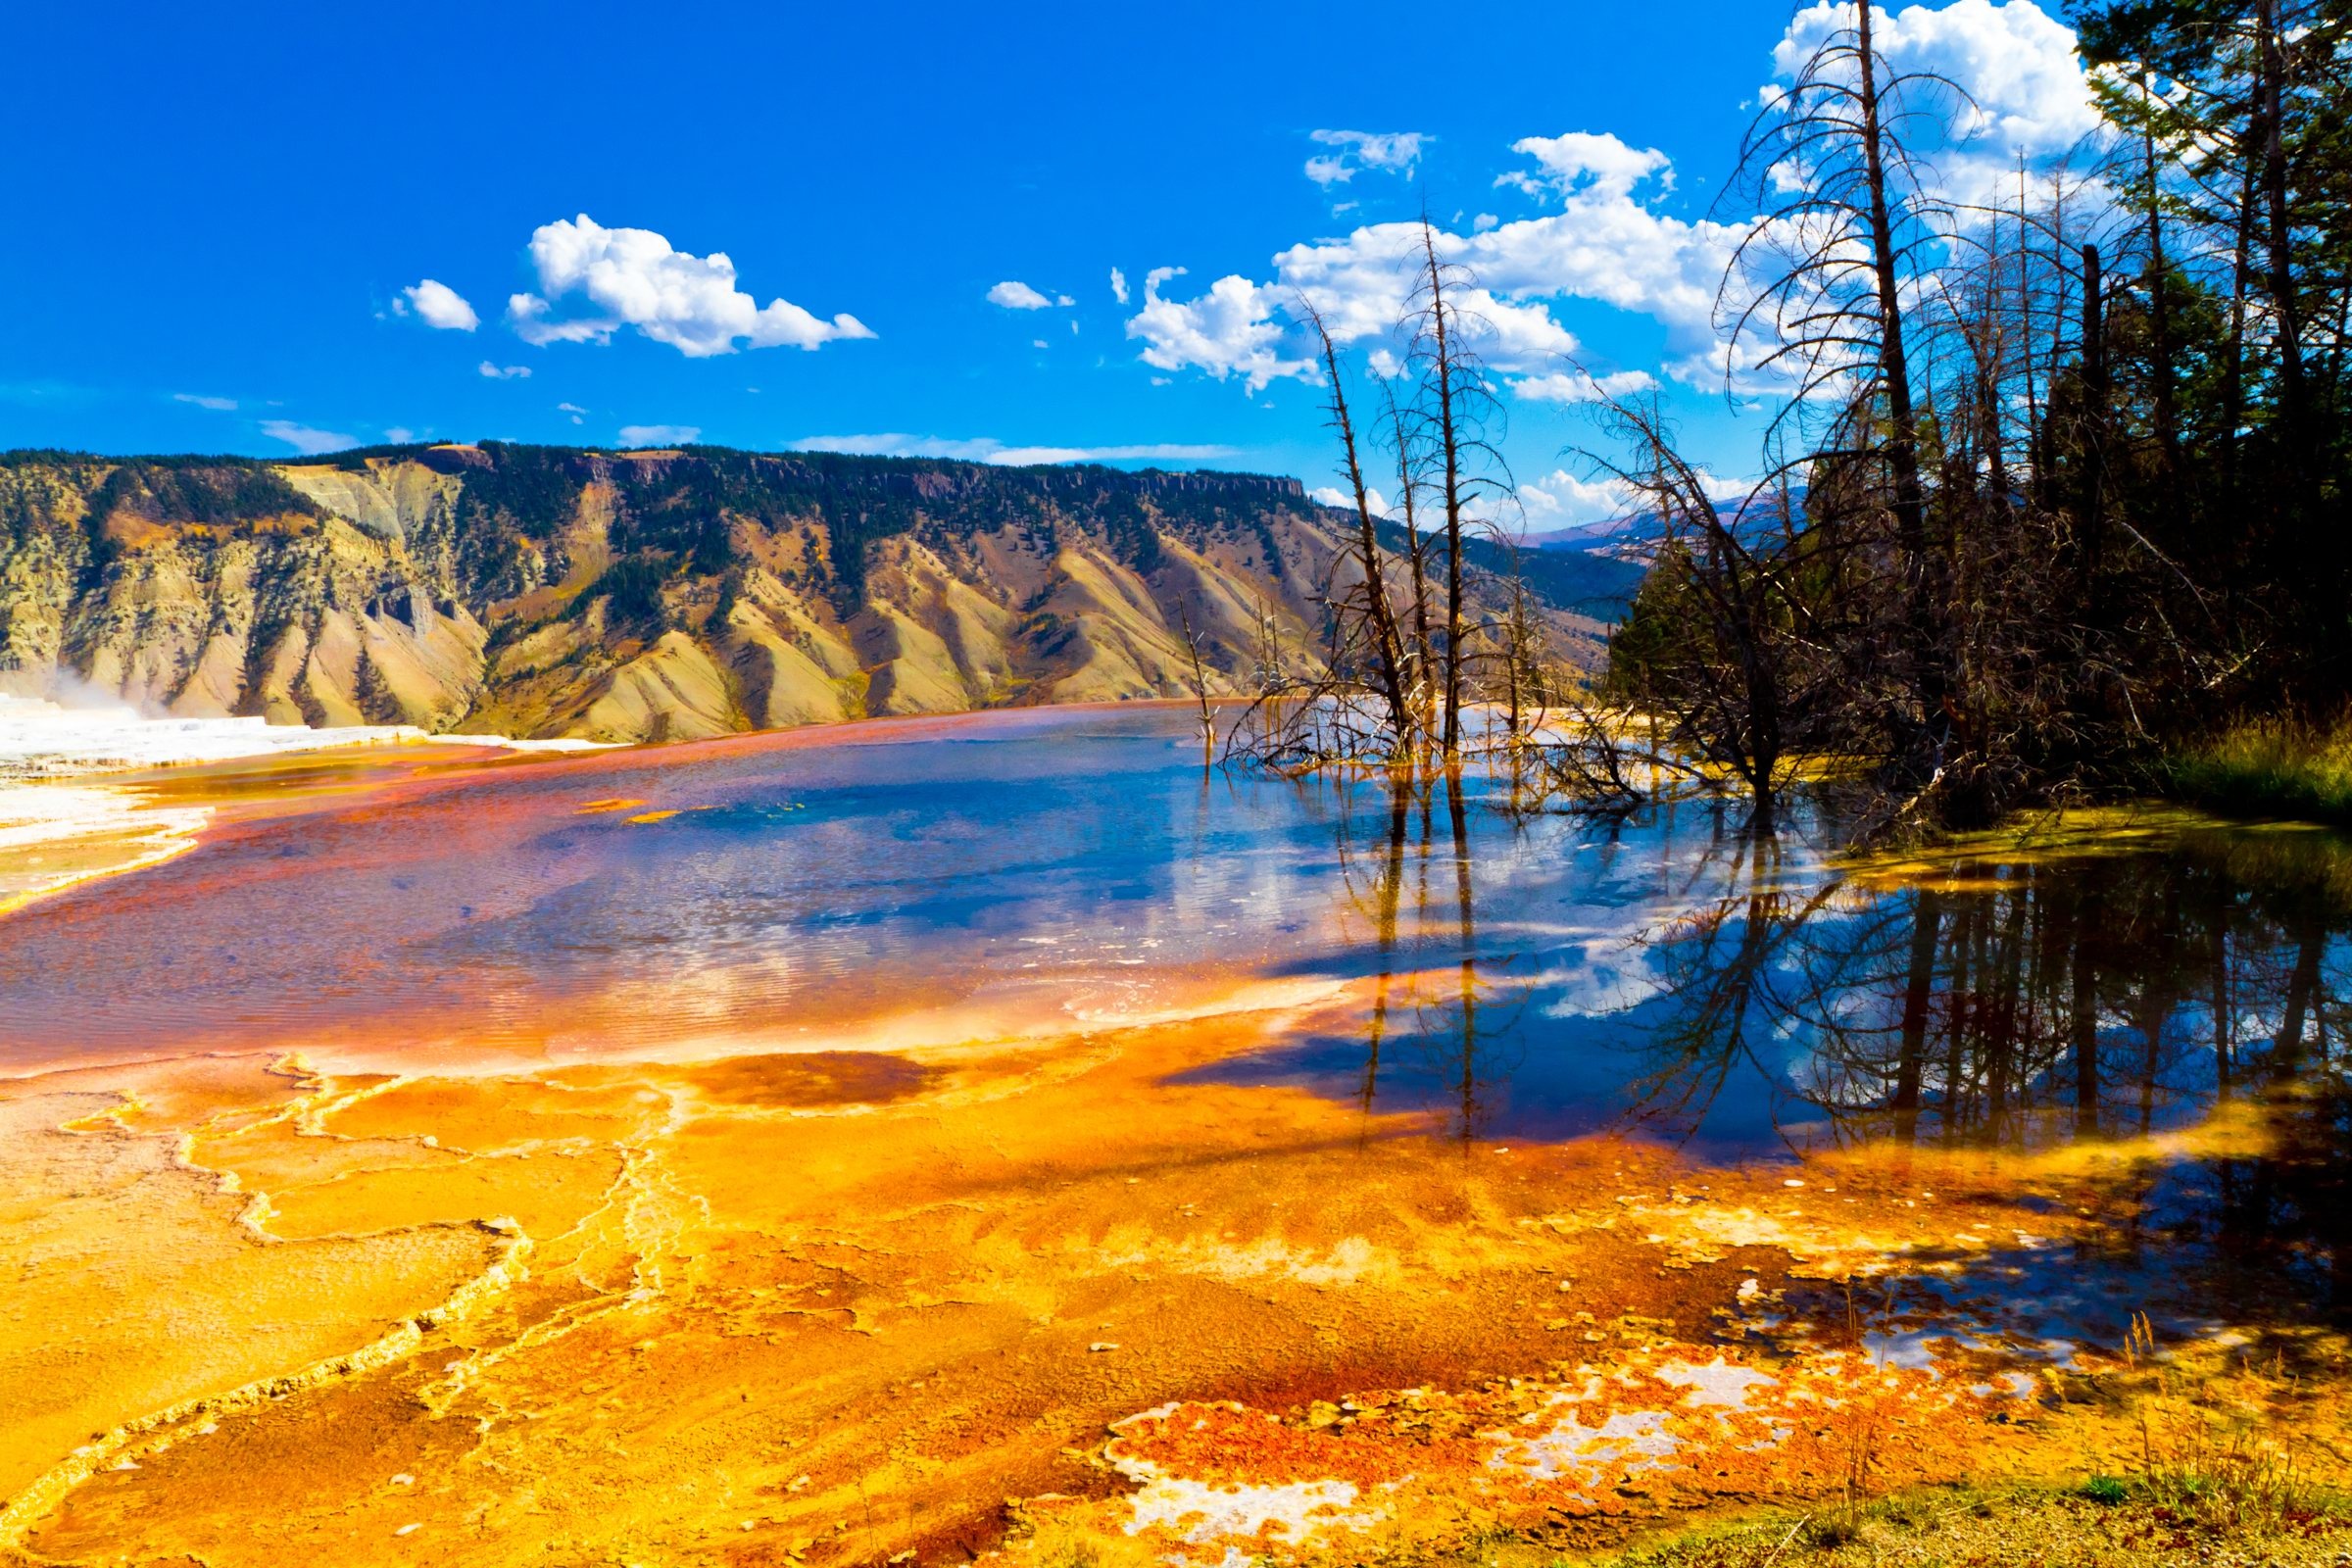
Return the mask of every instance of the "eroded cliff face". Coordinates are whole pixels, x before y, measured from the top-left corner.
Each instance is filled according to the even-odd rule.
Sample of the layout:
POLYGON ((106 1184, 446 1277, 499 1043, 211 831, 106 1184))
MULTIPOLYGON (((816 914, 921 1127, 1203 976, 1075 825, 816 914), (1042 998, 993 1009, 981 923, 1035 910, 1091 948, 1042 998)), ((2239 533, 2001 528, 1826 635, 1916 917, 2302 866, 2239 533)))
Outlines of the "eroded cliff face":
MULTIPOLYGON (((834 719, 1016 704, 1181 696, 1193 690, 1188 621, 1215 691, 1252 682, 1271 625, 1287 664, 1310 663, 1325 592, 1349 571, 1341 519, 1283 478, 1069 468, 1007 470, 959 464, 721 452, 607 454, 488 444, 399 449, 300 464, 20 455, 0 461, 0 691, 31 695, 79 686, 178 715, 258 714, 285 723, 407 722, 427 728, 624 741, 670 739, 834 719)), ((1571 653, 1597 624, 1557 611, 1553 627, 1571 653)))

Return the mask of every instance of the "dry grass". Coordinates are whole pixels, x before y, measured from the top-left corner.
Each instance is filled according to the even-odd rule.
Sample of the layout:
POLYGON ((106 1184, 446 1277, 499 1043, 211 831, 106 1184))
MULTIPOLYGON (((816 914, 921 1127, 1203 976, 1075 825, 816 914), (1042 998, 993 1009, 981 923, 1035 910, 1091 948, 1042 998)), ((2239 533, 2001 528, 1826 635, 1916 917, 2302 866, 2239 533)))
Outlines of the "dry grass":
POLYGON ((1139 1539, 1121 1534, 1107 1533, 1071 1521, 1048 1517, 1038 1521, 1027 1538, 1007 1544, 1009 1555, 1029 1568, 1158 1568, 1159 1560, 1152 1546, 1139 1539))
POLYGON ((1935 1487, 1868 1503, 1831 1505, 1813 1512, 1783 1511, 1701 1527, 1624 1549, 1590 1555, 1562 1555, 1557 1548, 1507 1537, 1487 1537, 1428 1565, 1432 1568, 2131 1568, 2145 1564, 2195 1564, 2202 1568, 2336 1568, 2352 1561, 2352 1512, 2326 1502, 2224 1525, 2159 1500, 2150 1488, 2134 1482, 2123 1501, 2102 1503, 2077 1490, 1935 1487))
MULTIPOLYGON (((2148 1318, 2136 1314, 2115 1377, 2101 1379, 2108 1430, 2136 1431, 2136 1452, 2117 1451, 2123 1474, 2092 1474, 2068 1485, 2006 1482, 1924 1487, 1874 1498, 1871 1486, 1878 1434, 1857 1417, 1844 1434, 1849 1459, 1842 1489, 1815 1502, 1701 1524, 1611 1551, 1564 1555, 1556 1545, 1497 1533, 1437 1559, 1450 1568, 2119 1568, 2146 1563, 2210 1568, 2345 1568, 2352 1563, 2352 1503, 2335 1445, 2308 1425, 2340 1426, 2332 1401, 2313 1398, 2311 1353, 2188 1357, 2162 1349, 2148 1318)), ((1859 1340, 1865 1316, 1849 1299, 1848 1326, 1859 1340)))
POLYGON ((2159 766, 2162 788, 2176 799, 2230 815, 2296 818, 2352 826, 2352 712, 2326 723, 2287 718, 2253 720, 2231 726, 2214 738, 2171 758, 2159 766))
MULTIPOLYGON (((2166 1510, 2188 1524, 2214 1532, 2274 1532, 2328 1511, 2329 1498, 2298 1461, 2294 1402, 2299 1377, 2286 1366, 2282 1348, 2267 1367, 2247 1357, 2230 1375, 2184 1375, 2174 1365, 2155 1363, 2153 1385, 2140 1392, 2136 1412, 2141 1446, 2136 1469, 2124 1485, 2127 1496, 2166 1510)), ((2135 1317, 2132 1343, 2126 1348, 2135 1363, 2156 1356, 2155 1337, 2144 1317, 2135 1317)))

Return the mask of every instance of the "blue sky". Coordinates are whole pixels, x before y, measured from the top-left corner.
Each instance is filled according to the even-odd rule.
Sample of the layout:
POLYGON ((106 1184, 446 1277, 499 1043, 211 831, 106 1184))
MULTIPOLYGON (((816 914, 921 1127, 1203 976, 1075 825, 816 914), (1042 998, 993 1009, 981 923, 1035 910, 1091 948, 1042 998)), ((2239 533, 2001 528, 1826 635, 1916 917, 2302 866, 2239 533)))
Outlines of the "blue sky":
MULTIPOLYGON (((1702 459, 1727 475, 1750 469, 1758 418, 1735 418, 1696 363, 1720 237, 1702 225, 1791 17, 1779 4, 1690 0, 1675 8, 1590 4, 1443 10, 1384 3, 1279 7, 620 6, 23 6, 0 28, 17 71, 0 107, 15 240, 0 252, 0 445, 268 454, 417 436, 646 445, 680 437, 770 450, 824 437, 855 449, 1012 456, 1081 453, 1333 477, 1320 402, 1284 308, 1295 285, 1366 324, 1381 313, 1394 223, 1426 210, 1495 285, 1510 464, 1540 487, 1592 429, 1561 398, 1582 370, 1661 386, 1702 459)), ((2040 62, 2003 91, 2045 143, 2074 114, 2051 23, 2028 1, 1962 0, 1912 14, 1919 49, 1998 75, 2012 52, 2040 62)), ((1565 518, 1599 504, 1557 481, 1538 512, 1565 518)))

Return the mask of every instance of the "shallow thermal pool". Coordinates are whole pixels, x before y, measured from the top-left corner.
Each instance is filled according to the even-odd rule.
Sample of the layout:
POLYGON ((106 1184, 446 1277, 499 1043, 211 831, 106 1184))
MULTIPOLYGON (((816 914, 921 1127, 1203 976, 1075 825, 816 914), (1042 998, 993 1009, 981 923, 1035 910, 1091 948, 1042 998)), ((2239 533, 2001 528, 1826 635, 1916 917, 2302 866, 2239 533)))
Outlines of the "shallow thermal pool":
MULTIPOLYGON (((249 1562, 354 1549, 389 1560, 484 1560, 747 1536, 816 1561, 999 1539, 1004 1496, 1134 1497, 1083 1504, 1215 1562, 1224 1539, 1373 1527, 1454 1464, 1584 1518, 1657 1504, 1677 1454, 1787 1452, 1788 1475, 1720 1481, 1726 1495, 1824 1485, 1840 1461, 1769 1407, 1875 1366, 1873 1396, 2023 1445, 2036 1389, 2124 1342, 2133 1313, 2183 1342, 2265 1321, 2325 1326, 2348 1301, 2342 1083, 2352 853, 2316 829, 2230 827, 2151 808, 2031 824, 1906 861, 1840 857, 1818 808, 1761 842, 1726 807, 1688 803, 1618 823, 1514 810, 1494 781, 1282 780, 1203 770, 1186 713, 1095 708, 885 722, 578 757, 396 756, 230 763, 110 780, 110 810, 205 811, 193 849, 0 915, 0 1171, 25 1199, 0 1237, 35 1292, 0 1344, 0 1394, 31 1411, 0 1446, 0 1533, 62 1560, 186 1551, 249 1562), (224 1479, 265 1464, 290 1502, 266 1523, 225 1502, 224 1479)), ((1906 1476, 1977 1461, 1958 1437, 1902 1450, 1906 1476)))
MULTIPOLYGON (((1427 1108, 1462 1137, 1630 1130, 1729 1156, 1881 1133, 1995 1143, 2180 1125, 2242 1084, 2326 1066, 2352 875, 2341 840, 2314 830, 2228 828, 2157 811, 1975 844, 1911 866, 1840 863, 1814 820, 1758 844, 1725 806, 1684 803, 1624 823, 1508 812, 1492 779, 1399 791, 1381 778, 1283 780, 1201 770, 1185 716, 1164 710, 1044 710, 851 727, 522 765, 375 771, 366 788, 224 820, 193 855, 49 901, 9 920, 0 950, 0 1058, 21 1067, 234 1046, 402 1053, 404 1062, 509 1048, 597 1058, 904 1027, 918 1034, 1151 1018, 1236 980, 1372 980, 1379 1013, 1208 1069, 1239 1082, 1295 1082, 1385 1111, 1427 1108), (2279 1052, 2290 1007, 2311 1044, 2279 1052)), ((160 815, 188 799, 270 804, 270 784, 317 778, 229 768, 145 776, 160 815)))

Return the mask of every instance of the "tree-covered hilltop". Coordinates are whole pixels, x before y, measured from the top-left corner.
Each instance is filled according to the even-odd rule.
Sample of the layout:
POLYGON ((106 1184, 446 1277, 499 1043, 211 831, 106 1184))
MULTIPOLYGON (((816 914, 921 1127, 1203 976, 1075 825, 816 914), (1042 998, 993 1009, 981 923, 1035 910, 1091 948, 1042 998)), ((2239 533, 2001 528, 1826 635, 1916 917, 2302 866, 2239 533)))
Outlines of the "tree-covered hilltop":
POLYGON ((1618 694, 1665 718, 1678 748, 1743 781, 1766 806, 1807 755, 1850 759, 1868 777, 1867 823, 1982 823, 2023 803, 2173 780, 2251 806, 2222 786, 2236 764, 2292 768, 2286 735, 2322 731, 2352 695, 2352 11, 2318 0, 2098 0, 2074 11, 2107 126, 2079 159, 1962 188, 1948 174, 1976 110, 1952 83, 1901 71, 1873 37, 1885 8, 1864 0, 1758 115, 1743 151, 1741 197, 1759 213, 1724 282, 1725 321, 1757 393, 1786 399, 1766 460, 1772 475, 1727 522, 1651 410, 1615 409, 1620 470, 1671 523, 1669 543, 1616 643, 1609 677, 1618 694), (2213 736, 2266 722, 2276 743, 2213 752, 2213 736))
MULTIPOLYGON (((0 687, 38 691, 64 677, 174 710, 648 738, 874 712, 935 711, 995 703, 1175 695, 1194 689, 1193 648, 1213 690, 1247 690, 1268 662, 1311 661, 1316 627, 1348 576, 1334 515, 1292 479, 1244 474, 979 464, 713 448, 613 452, 486 441, 383 447, 285 463, 220 457, 111 458, 50 451, 0 454, 0 687)), ((1596 650, 1597 622, 1629 600, 1638 569, 1582 556, 1544 560, 1530 576, 1564 650, 1596 650)))

